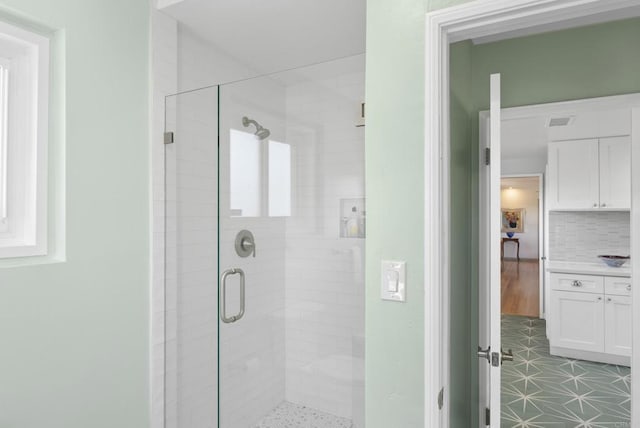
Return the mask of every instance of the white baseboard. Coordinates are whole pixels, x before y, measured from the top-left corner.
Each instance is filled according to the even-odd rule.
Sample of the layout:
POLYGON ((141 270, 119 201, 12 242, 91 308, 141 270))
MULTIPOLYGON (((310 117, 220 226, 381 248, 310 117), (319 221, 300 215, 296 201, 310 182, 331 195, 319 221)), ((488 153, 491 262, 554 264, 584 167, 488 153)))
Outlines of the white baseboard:
POLYGON ((628 356, 624 356, 595 352, 556 347, 550 346, 550 355, 559 356, 568 358, 605 363, 630 367, 631 363, 631 358, 628 356))

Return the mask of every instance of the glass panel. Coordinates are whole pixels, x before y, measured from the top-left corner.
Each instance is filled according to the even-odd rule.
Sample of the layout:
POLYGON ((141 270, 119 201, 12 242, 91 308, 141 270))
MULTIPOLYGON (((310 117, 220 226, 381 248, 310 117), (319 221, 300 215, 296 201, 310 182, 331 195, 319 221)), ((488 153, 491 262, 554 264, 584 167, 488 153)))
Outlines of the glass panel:
POLYGON ((220 272, 226 271, 226 314, 232 317, 241 313, 241 274, 232 272, 244 271, 245 281, 245 311, 241 318, 220 324, 220 428, 253 428, 277 420, 292 427, 314 426, 314 417, 330 427, 363 427, 364 401, 364 240, 365 228, 364 171, 364 129, 359 127, 361 106, 364 96, 364 57, 360 56, 220 87, 220 272), (236 252, 238 232, 249 230, 256 241, 245 258, 236 252))
POLYGON ((216 87, 166 98, 166 130, 174 132, 174 143, 165 146, 165 410, 165 428, 213 428, 218 426, 217 362, 218 268, 217 262, 218 244, 217 224, 218 172, 217 139, 218 129, 218 89, 216 87))

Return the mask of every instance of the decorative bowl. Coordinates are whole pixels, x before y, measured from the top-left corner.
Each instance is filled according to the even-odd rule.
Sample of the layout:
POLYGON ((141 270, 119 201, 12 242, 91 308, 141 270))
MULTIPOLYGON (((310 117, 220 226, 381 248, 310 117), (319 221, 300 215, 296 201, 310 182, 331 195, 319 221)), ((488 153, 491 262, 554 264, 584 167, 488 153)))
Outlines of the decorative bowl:
POLYGON ((630 258, 630 256, 607 255, 599 255, 598 257, 605 263, 609 266, 612 267, 620 267, 626 263, 630 258))

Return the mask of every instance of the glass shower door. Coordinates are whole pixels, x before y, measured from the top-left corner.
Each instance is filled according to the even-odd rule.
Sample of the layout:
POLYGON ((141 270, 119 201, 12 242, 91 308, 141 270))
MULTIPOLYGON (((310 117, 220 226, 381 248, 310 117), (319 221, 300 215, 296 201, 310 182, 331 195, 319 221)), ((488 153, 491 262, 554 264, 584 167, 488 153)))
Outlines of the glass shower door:
POLYGON ((164 218, 165 277, 164 358, 164 408, 165 428, 218 428, 218 422, 218 213, 218 87, 213 87, 167 97, 165 105, 165 129, 168 133, 165 141, 164 216, 156 214, 156 218, 164 218))
POLYGON ((164 299, 164 428, 260 428, 284 423, 293 427, 312 425, 336 428, 362 428, 364 411, 364 262, 365 212, 364 185, 364 134, 361 115, 364 92, 364 56, 359 56, 272 75, 183 93, 166 98, 166 131, 174 133, 165 146, 164 211, 156 213, 164 222, 165 282, 164 299))

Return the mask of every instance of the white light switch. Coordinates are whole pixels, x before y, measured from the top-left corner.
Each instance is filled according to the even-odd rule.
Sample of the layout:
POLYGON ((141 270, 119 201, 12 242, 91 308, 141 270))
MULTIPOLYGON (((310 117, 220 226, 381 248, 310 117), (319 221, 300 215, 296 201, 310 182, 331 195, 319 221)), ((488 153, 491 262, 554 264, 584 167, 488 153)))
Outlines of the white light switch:
POLYGON ((381 283, 381 297, 383 300, 387 300, 403 302, 406 300, 406 262, 402 261, 382 261, 381 283))

